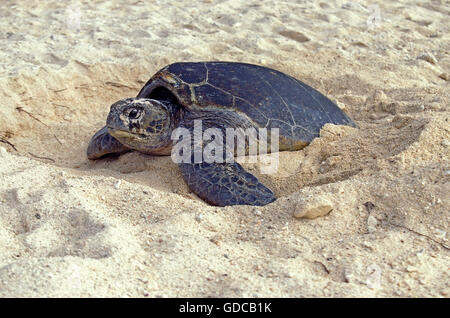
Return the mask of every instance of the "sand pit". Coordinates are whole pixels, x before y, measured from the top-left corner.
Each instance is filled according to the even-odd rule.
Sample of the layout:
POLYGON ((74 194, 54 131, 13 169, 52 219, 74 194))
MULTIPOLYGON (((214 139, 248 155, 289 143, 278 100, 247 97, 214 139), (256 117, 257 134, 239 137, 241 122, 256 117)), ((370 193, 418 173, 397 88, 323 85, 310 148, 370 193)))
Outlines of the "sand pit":
POLYGON ((449 87, 450 57, 448 8, 438 2, 426 5, 404 1, 373 4, 338 1, 334 4, 316 1, 302 3, 228 0, 199 2, 195 7, 182 0, 168 6, 164 1, 127 3, 118 2, 74 3, 69 7, 58 4, 19 2, 12 7, 2 3, 0 27, 5 31, 0 46, 0 297, 83 297, 303 297, 310 296, 333 297, 449 297, 449 284, 450 136, 449 87), (135 96, 150 76, 166 64, 177 61, 203 61, 207 60, 241 61, 268 66, 298 78, 332 98, 358 123, 359 129, 326 124, 319 137, 301 151, 280 153, 280 167, 274 175, 260 174, 260 164, 244 164, 275 192, 279 200, 264 207, 239 206, 222 208, 209 206, 189 191, 171 157, 153 157, 133 152, 91 163, 86 157, 86 148, 91 135, 103 126, 111 103, 124 97, 135 96))

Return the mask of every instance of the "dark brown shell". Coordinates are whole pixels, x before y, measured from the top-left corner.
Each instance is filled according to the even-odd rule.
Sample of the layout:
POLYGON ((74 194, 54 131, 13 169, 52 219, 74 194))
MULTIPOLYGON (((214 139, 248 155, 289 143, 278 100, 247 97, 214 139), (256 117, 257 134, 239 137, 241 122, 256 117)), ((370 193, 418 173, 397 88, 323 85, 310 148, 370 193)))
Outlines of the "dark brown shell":
POLYGON ((328 123, 356 126, 353 122, 339 107, 318 91, 298 80, 281 72, 268 68, 251 64, 228 62, 188 62, 171 64, 156 73, 142 88, 137 97, 160 99, 169 98, 169 92, 174 95, 182 106, 192 110, 198 108, 215 107, 232 109, 245 114, 254 122, 263 127, 271 128, 276 127, 280 129, 280 135, 291 140, 308 142, 317 137, 321 128, 328 123))

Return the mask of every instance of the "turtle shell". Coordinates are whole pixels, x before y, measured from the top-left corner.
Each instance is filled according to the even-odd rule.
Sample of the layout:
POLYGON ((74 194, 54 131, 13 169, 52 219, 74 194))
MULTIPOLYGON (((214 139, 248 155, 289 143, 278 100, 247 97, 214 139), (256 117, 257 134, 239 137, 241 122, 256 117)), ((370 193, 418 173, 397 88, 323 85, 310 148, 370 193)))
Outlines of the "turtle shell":
POLYGON ((290 140, 309 143, 313 139, 318 136, 321 128, 327 123, 356 126, 350 118, 333 102, 318 91, 304 83, 288 75, 270 68, 250 64, 230 62, 184 62, 169 65, 157 72, 145 85, 138 94, 138 98, 166 99, 192 110, 206 108, 223 108, 243 113, 252 121, 262 127, 272 128, 276 127, 280 129, 280 135, 290 140))

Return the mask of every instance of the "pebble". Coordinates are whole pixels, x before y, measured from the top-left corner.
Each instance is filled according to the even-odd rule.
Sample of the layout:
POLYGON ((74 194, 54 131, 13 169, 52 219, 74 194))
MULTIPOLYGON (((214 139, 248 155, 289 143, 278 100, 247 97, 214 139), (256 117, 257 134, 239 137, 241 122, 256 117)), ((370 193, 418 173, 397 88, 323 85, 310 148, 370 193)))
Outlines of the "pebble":
POLYGON ((415 254, 419 259, 423 257, 424 255, 424 249, 419 250, 416 254, 415 254))
POLYGON ((367 220, 367 226, 369 233, 374 233, 376 231, 376 227, 378 223, 377 219, 374 216, 370 215, 367 220))
POLYGON ((425 52, 421 54, 416 58, 424 60, 430 63, 431 64, 436 65, 438 64, 437 60, 434 56, 434 55, 429 52, 425 52))
POLYGON ((368 288, 373 289, 377 289, 381 287, 381 276, 382 274, 381 269, 377 264, 372 264, 367 267, 367 275, 366 284, 368 288))
POLYGON ((310 38, 304 34, 300 32, 296 31, 288 30, 284 30, 286 31, 280 31, 279 34, 285 37, 298 42, 301 43, 310 41, 310 38))
POLYGON ((121 185, 121 180, 117 181, 114 185, 115 190, 116 189, 119 189, 121 185))
POLYGON ((350 283, 354 282, 354 276, 351 270, 347 268, 345 268, 344 271, 344 278, 345 282, 350 283))
POLYGON ((347 105, 339 101, 335 100, 336 105, 343 111, 346 112, 348 111, 348 109, 347 105))
POLYGON ((203 219, 203 215, 201 214, 199 214, 195 216, 195 220, 200 223, 203 219))
POLYGON ((262 212, 261 214, 261 211, 257 210, 254 210, 254 214, 257 216, 261 216, 262 212))
POLYGON ((334 208, 330 205, 313 204, 305 203, 301 203, 296 206, 296 207, 295 211, 293 215, 295 218, 300 218, 315 219, 315 218, 329 214, 333 209, 334 208))
POLYGON ((373 246, 370 242, 366 241, 365 240, 362 244, 363 246, 372 250, 373 250, 373 246))
POLYGON ((220 235, 216 235, 212 237, 211 236, 210 241, 213 243, 217 245, 220 245, 220 242, 222 238, 220 235))
POLYGON ((450 76, 449 75, 448 73, 442 73, 438 75, 439 77, 440 78, 446 81, 448 81, 450 76))
POLYGON ((5 148, 1 147, 0 148, 0 155, 2 156, 6 154, 7 152, 7 150, 5 148))

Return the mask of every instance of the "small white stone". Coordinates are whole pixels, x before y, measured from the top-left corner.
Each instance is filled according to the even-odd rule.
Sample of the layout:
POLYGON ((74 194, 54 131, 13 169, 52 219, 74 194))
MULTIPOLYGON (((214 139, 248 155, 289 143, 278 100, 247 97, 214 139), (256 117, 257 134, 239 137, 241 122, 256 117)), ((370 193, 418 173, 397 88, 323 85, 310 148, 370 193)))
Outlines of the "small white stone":
POLYGON ((121 180, 119 180, 114 184, 114 188, 116 189, 119 189, 121 185, 121 180))
POLYGON ((254 214, 257 216, 261 216, 261 211, 257 210, 254 210, 254 214))
POLYGON ((0 148, 0 155, 2 156, 6 154, 7 154, 7 150, 5 148, 1 147, 0 148))
POLYGON ((352 271, 347 268, 345 268, 344 271, 344 278, 347 283, 352 283, 354 280, 354 276, 352 272, 352 271))
POLYGON ((436 65, 438 64, 437 60, 434 55, 429 52, 425 52, 421 54, 416 58, 424 60, 430 63, 431 64, 436 65))
POLYGON ((203 219, 203 215, 201 214, 199 214, 195 216, 195 220, 198 222, 201 222, 203 219))
POLYGON ((341 110, 346 111, 347 111, 348 108, 347 105, 341 102, 336 100, 336 104, 341 110))
POLYGON ((376 227, 378 223, 377 219, 374 216, 370 215, 367 220, 367 226, 369 233, 372 233, 376 231, 376 227))
POLYGON ((365 241, 361 244, 365 247, 371 249, 373 249, 373 246, 370 242, 366 241, 365 241))

